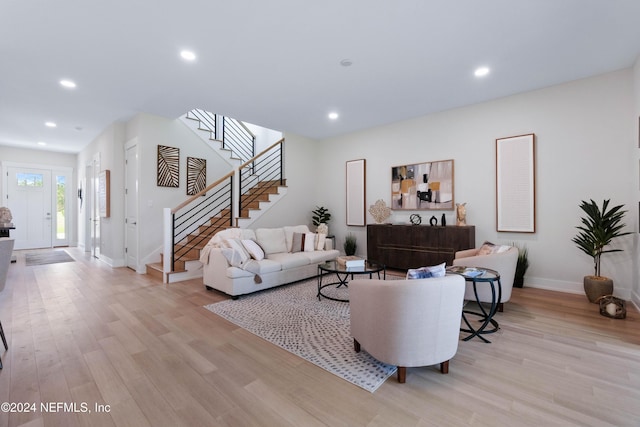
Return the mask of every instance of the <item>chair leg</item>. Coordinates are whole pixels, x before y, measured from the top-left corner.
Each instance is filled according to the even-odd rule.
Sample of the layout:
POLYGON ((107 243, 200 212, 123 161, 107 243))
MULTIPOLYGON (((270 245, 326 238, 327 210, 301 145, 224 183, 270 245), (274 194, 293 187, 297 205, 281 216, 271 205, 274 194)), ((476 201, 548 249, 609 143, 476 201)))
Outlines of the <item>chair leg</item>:
POLYGON ((0 322, 0 335, 6 351, 7 349, 8 351, 8 346, 2 325, 1 320, 0 322))
POLYGON ((402 367, 398 366, 397 371, 397 379, 399 383, 405 383, 406 381, 406 367, 402 367))
POLYGON ((355 339, 354 340, 354 348, 355 352, 359 353, 361 350, 361 346, 359 342, 355 339))
POLYGON ((449 370, 449 360, 443 362, 441 362, 440 367, 441 373, 444 374, 448 374, 449 370))

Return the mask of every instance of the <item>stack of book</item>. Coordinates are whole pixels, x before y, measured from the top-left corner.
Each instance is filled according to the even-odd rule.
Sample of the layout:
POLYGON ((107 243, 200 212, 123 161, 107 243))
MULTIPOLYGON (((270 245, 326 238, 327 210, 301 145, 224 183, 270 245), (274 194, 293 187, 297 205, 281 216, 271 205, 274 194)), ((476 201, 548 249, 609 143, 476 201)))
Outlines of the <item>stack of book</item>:
POLYGON ((345 268, 360 267, 364 267, 365 265, 365 260, 356 256, 337 256, 336 260, 338 264, 347 267, 345 268))

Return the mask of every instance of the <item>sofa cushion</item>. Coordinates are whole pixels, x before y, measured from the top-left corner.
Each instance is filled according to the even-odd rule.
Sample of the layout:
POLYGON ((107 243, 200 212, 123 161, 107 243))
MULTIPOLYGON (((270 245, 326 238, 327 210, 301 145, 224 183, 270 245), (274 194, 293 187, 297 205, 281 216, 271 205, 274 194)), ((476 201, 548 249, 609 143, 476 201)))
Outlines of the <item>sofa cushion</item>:
POLYGON ((283 228, 260 228, 255 230, 256 236, 256 240, 264 251, 266 255, 277 253, 288 252, 285 235, 283 228))
POLYGON ((254 276, 254 273, 252 273, 244 269, 237 267, 235 267, 231 266, 233 267, 228 267, 226 271, 226 276, 231 279, 254 276))
POLYGON ((255 274, 263 274, 275 272, 282 270, 282 265, 277 261, 272 260, 268 259, 264 259, 259 261, 255 260, 250 260, 245 264, 244 269, 249 272, 255 274))
POLYGON ((301 252, 299 253, 277 253, 268 255, 268 259, 277 262, 281 265, 283 270, 294 268, 306 265, 310 263, 310 259, 304 255, 306 254, 301 252))
POLYGON ((306 225, 298 225, 296 226, 284 226, 283 229, 285 233, 285 238, 287 246, 287 251, 292 253, 293 239, 293 233, 306 233, 310 231, 306 225))
POLYGON ((316 236, 316 250, 321 251, 325 250, 325 243, 327 235, 328 234, 322 233, 318 233, 316 236))
POLYGON ((340 254, 337 250, 331 250, 327 251, 323 250, 321 251, 303 252, 304 256, 309 259, 309 263, 313 263, 315 264, 324 262, 334 258, 340 254))

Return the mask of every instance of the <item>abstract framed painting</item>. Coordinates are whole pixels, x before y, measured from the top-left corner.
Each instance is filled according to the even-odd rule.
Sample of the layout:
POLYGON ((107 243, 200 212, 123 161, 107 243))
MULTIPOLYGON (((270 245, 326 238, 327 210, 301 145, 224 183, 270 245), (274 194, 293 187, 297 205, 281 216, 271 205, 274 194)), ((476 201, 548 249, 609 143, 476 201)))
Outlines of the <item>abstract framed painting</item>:
POLYGON ((454 210, 454 159, 396 166, 392 167, 391 174, 391 209, 398 210, 454 210))

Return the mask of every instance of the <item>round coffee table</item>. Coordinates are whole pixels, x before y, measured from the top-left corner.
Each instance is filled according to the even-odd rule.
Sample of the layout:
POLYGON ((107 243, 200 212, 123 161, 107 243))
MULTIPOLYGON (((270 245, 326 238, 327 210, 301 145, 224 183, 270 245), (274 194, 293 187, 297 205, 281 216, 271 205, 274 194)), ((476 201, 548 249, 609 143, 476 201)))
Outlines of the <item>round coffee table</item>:
POLYGON ((348 302, 348 299, 337 298, 326 295, 322 290, 328 287, 333 286, 337 288, 343 287, 348 287, 348 282, 349 276, 352 280, 355 275, 359 275, 368 274, 370 279, 375 272, 380 280, 382 271, 382 279, 386 279, 386 269, 384 265, 366 261, 364 266, 352 267, 348 267, 335 261, 330 261, 325 263, 318 265, 318 289, 317 296, 319 300, 323 297, 330 300, 348 302), (329 274, 336 274, 338 281, 322 284, 322 278, 329 274))

